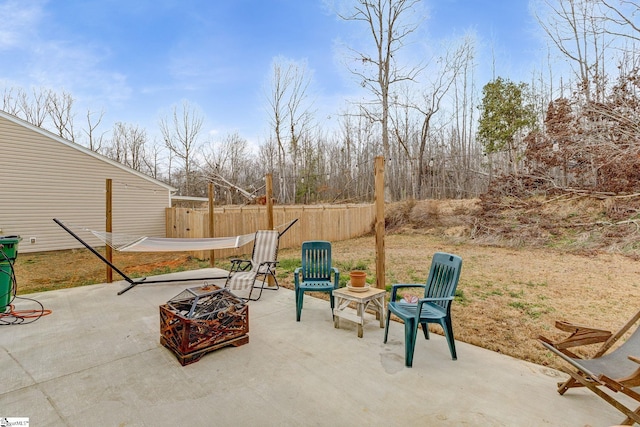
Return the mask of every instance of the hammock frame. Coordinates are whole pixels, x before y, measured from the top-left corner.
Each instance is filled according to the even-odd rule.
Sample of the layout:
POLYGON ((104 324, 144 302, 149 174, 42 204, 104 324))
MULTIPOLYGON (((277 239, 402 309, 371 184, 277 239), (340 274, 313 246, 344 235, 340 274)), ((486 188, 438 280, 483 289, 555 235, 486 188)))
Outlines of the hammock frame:
MULTIPOLYGON (((226 279, 229 275, 209 277, 188 279, 163 279, 147 280, 147 277, 136 279, 132 279, 118 268, 95 249, 70 229, 61 221, 53 217, 53 221, 79 242, 99 259, 119 274, 129 285, 117 293, 117 295, 121 295, 138 285, 142 283, 166 283, 192 281, 198 281, 220 279, 226 279)), ((299 220, 297 218, 290 222, 282 232, 279 232, 278 238, 282 235, 299 220)))

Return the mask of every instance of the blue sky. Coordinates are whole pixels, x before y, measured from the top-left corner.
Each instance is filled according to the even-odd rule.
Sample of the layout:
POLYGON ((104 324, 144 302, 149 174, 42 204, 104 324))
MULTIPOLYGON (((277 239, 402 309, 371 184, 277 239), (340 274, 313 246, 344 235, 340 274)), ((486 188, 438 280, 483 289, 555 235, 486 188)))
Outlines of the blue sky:
MULTIPOLYGON (((44 87, 70 92, 76 100, 77 121, 83 124, 86 110, 105 112, 103 132, 118 120, 147 128, 151 136, 157 133, 159 119, 184 99, 198 106, 206 118, 205 131, 213 135, 235 132, 255 143, 260 143, 269 132, 266 95, 272 62, 277 56, 305 62, 313 77, 311 92, 319 112, 337 112, 345 98, 353 96, 359 89, 340 59, 338 46, 354 37, 361 28, 356 23, 340 21, 321 0, 0 0, 0 84, 5 87, 44 87)), ((479 44, 478 60, 481 86, 491 77, 492 59, 494 54, 497 74, 515 80, 528 80, 534 67, 540 68, 538 56, 545 50, 538 37, 539 30, 528 10, 528 1, 522 0, 423 0, 428 16, 422 27, 429 42, 458 36, 469 30, 475 31, 479 44)))

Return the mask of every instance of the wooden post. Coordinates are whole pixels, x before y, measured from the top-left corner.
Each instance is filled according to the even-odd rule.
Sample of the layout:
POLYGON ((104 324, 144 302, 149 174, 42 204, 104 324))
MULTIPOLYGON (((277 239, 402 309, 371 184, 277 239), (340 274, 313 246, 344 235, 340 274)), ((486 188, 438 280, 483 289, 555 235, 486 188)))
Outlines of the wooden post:
MULTIPOLYGON (((106 179, 106 220, 105 231, 108 233, 112 233, 112 179, 106 179)), ((109 244, 105 244, 105 249, 106 259, 110 262, 108 263, 113 263, 112 254, 112 248, 109 244)), ((113 283, 113 271, 111 267, 107 264, 106 271, 106 283, 113 283)))
MULTIPOLYGON (((273 189, 272 174, 270 173, 265 176, 266 205, 267 209, 267 213, 268 229, 273 231, 274 227, 273 200, 273 189)), ((274 285, 274 281, 272 276, 268 276, 268 285, 272 288, 274 285)))
MULTIPOLYGON (((208 183, 208 202, 209 206, 208 207, 209 219, 208 223, 209 229, 209 237, 215 237, 214 228, 214 204, 215 200, 214 195, 214 188, 213 183, 208 183)), ((214 250, 210 250, 209 259, 210 257, 210 264, 209 262, 210 267, 214 267, 215 263, 215 257, 214 250)))
POLYGON ((267 211, 268 229, 273 231, 274 227, 273 200, 273 189, 272 174, 267 174, 265 178, 266 190, 266 203, 267 211))
POLYGON ((384 186, 384 156, 377 156, 375 159, 375 198, 376 214, 375 229, 376 251, 376 287, 380 289, 385 289, 385 247, 384 243, 385 237, 385 209, 384 186))

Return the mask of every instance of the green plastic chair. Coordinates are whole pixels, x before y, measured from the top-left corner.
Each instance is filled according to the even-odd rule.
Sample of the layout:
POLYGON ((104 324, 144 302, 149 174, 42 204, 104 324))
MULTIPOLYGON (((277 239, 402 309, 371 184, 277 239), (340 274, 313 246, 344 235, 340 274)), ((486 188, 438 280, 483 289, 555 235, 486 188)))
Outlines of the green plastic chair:
POLYGON ((307 241, 302 243, 302 252, 301 254, 302 266, 295 269, 294 274, 295 293, 296 303, 296 320, 300 321, 301 313, 303 306, 303 302, 304 292, 326 292, 330 294, 330 303, 333 314, 334 302, 332 291, 338 289, 339 277, 339 272, 337 268, 332 267, 331 258, 331 243, 327 241, 307 241), (333 272, 333 280, 330 279, 333 272))
POLYGON ((462 259, 458 256, 446 253, 439 252, 434 254, 426 284, 393 284, 388 308, 384 339, 385 344, 387 340, 391 313, 403 320, 405 329, 405 365, 411 368, 417 335, 418 324, 422 327, 425 338, 429 340, 428 323, 440 323, 446 337, 453 361, 457 359, 451 319, 451 304, 454 298, 462 266, 462 259), (404 298, 398 301, 398 290, 403 288, 424 288, 424 296, 415 302, 409 302, 404 298))

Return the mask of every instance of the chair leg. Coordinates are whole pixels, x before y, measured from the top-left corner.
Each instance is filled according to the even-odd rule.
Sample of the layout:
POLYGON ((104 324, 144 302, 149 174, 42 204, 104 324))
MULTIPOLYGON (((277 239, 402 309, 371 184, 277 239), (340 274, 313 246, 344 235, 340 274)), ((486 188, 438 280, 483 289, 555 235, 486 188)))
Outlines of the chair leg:
POLYGON ((269 290, 278 290, 279 288, 279 284, 275 275, 275 272, 270 272, 272 273, 268 273, 265 277, 265 280, 263 280, 263 288, 269 290), (273 280, 275 284, 276 285, 272 287, 267 285, 268 286, 264 286, 266 281, 268 281, 268 277, 272 277, 273 280))
POLYGON ((332 318, 334 317, 333 315, 335 306, 334 299, 332 292, 333 291, 329 291, 329 296, 330 306, 332 318))
POLYGON ((425 339, 428 340, 429 340, 429 336, 428 323, 421 323, 421 325, 425 339))
POLYGON ((300 321, 302 308, 303 308, 303 301, 304 293, 301 289, 296 289, 295 291, 296 305, 296 321, 300 321))
POLYGON ((387 310, 386 321, 385 328, 384 339, 383 343, 387 344, 387 340, 390 320, 391 318, 391 314, 390 310, 387 310))
POLYGON ((256 301, 260 299, 262 292, 262 291, 264 288, 264 278, 261 286, 256 286, 255 283, 256 282, 254 279, 254 282, 250 289, 248 299, 252 301, 256 301), (257 298, 251 298, 251 296, 255 288, 257 288, 260 290, 258 294, 257 298))
POLYGON ((276 277, 273 274, 269 273, 260 273, 255 277, 261 277, 262 279, 260 288, 262 289, 260 290, 278 290, 279 288, 279 284, 276 277), (269 285, 269 280, 270 276, 274 283, 274 287, 269 285))
POLYGON ((417 328, 416 319, 410 318, 405 320, 405 365, 408 367, 412 367, 413 357, 414 353, 417 334, 417 328))
POLYGON ((569 377, 565 382, 559 383, 558 384, 558 393, 562 395, 570 388, 583 386, 576 381, 576 380, 571 377, 569 377))
POLYGON ((457 360, 457 356, 456 352, 452 326, 451 319, 448 317, 441 322, 448 344, 451 355, 453 360, 457 360))
POLYGON ((251 288, 250 288, 248 297, 247 298, 248 301, 256 301, 260 299, 261 293, 261 292, 259 293, 257 298, 253 298, 251 297, 255 288, 253 287, 251 288))

